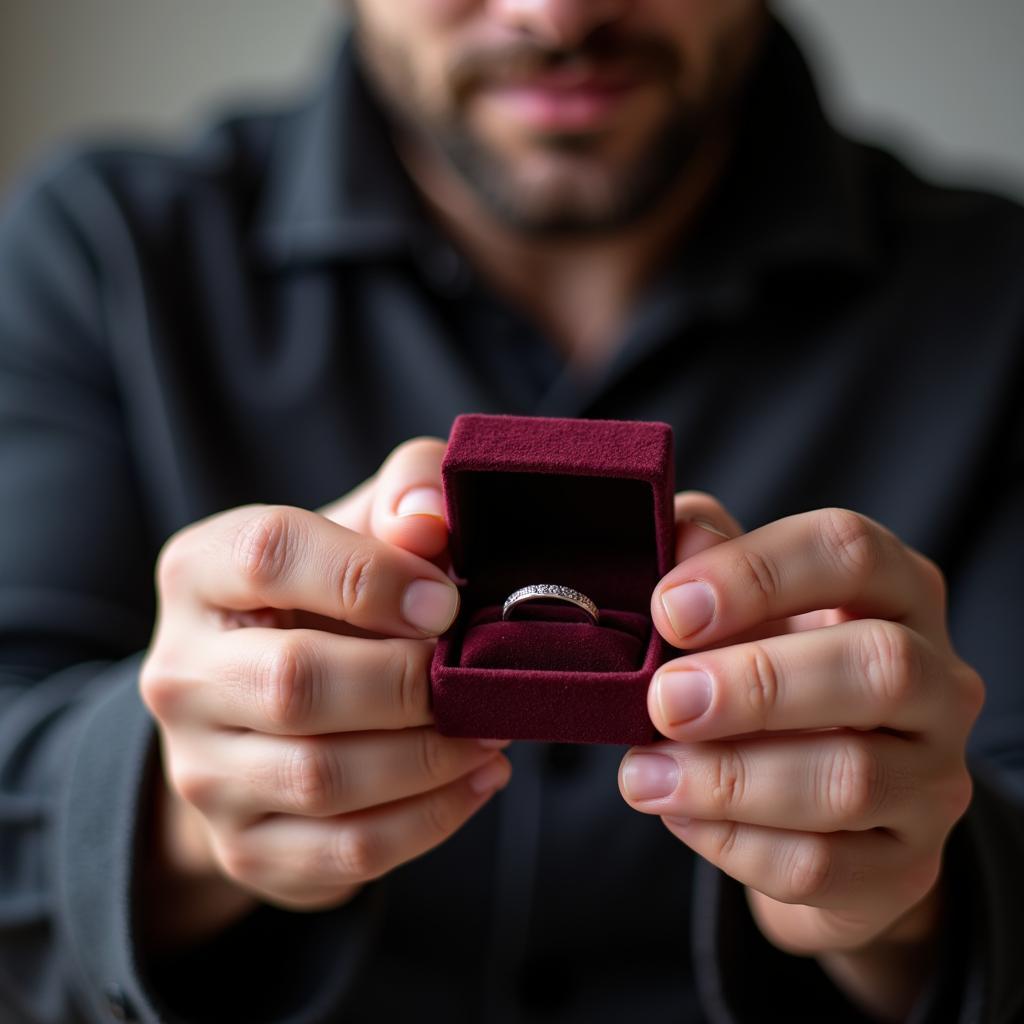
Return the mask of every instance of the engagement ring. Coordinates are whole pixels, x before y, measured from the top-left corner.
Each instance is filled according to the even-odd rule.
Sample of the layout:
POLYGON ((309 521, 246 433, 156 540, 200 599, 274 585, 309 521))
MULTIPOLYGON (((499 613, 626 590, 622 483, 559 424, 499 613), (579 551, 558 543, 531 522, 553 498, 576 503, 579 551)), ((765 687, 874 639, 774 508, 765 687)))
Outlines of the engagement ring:
POLYGON ((502 620, 509 619, 514 609, 521 604, 542 599, 560 601, 570 604, 584 611, 595 625, 598 623, 599 617, 598 607, 590 598, 575 589, 555 584, 534 584, 517 589, 505 600, 502 613, 502 620))

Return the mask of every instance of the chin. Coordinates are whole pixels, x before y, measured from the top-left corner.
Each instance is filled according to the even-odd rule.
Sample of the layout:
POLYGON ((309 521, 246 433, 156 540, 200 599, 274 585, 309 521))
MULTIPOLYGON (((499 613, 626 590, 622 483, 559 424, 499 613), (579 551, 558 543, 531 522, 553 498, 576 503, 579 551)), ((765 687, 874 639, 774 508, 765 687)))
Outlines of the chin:
POLYGON ((692 155, 695 138, 687 122, 667 119, 651 106, 637 120, 592 133, 535 134, 495 120, 462 123, 461 129, 441 136, 443 153, 488 210, 508 227, 532 235, 600 234, 630 227, 647 212, 675 182, 692 155))
POLYGON ((618 176, 604 168, 568 168, 534 167, 523 173, 509 176, 504 187, 511 205, 520 207, 526 217, 579 218, 585 220, 601 219, 609 215, 617 200, 626 190, 618 181, 618 176))

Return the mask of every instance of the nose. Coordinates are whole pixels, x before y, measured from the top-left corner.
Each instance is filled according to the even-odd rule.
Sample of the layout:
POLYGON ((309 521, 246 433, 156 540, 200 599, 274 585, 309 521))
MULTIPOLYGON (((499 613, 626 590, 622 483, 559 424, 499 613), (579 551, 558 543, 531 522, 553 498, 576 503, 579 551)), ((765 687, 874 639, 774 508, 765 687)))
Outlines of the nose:
POLYGON ((493 14, 509 27, 525 33, 551 46, 566 48, 577 44, 597 28, 618 20, 630 4, 630 0, 492 0, 490 6, 493 14))

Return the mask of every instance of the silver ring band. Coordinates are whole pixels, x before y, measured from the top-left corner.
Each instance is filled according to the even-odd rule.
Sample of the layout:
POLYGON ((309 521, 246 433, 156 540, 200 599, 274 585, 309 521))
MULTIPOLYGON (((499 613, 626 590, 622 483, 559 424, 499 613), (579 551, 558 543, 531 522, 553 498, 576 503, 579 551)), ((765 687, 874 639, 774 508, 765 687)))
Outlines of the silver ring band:
POLYGON ((503 605, 502 620, 509 619, 513 610, 519 605, 532 600, 549 599, 566 602, 585 611, 596 626, 599 620, 599 611, 597 605, 588 597, 575 589, 555 584, 536 584, 519 588, 507 597, 503 605))

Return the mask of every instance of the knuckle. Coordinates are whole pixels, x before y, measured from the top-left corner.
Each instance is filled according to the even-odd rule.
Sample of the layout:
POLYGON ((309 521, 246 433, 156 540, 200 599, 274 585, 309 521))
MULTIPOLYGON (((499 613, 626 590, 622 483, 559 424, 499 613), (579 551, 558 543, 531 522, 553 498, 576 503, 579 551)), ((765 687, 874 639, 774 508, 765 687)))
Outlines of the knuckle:
POLYGON ((753 721, 761 728, 768 728, 779 702, 781 673, 773 655, 761 644, 753 644, 748 648, 745 670, 743 676, 745 683, 744 691, 753 721))
POLYGON ((374 546, 363 542, 356 542, 341 555, 341 565, 336 575, 338 590, 338 602, 343 613, 349 614, 362 612, 367 604, 371 590, 371 584, 377 568, 377 554, 374 546))
POLYGON ((723 745, 711 754, 708 795, 711 810, 717 817, 727 818, 743 803, 746 784, 746 770, 742 755, 733 745, 723 745))
POLYGON ((779 897, 783 902, 805 904, 812 904, 821 898, 829 887, 834 866, 834 857, 832 843, 826 836, 805 836, 790 844, 788 857, 783 869, 783 892, 779 897))
POLYGON ((383 873, 384 868, 379 841, 368 828, 352 825, 336 833, 330 846, 329 854, 331 874, 340 876, 347 881, 367 881, 383 873))
POLYGON ((389 657, 383 673, 392 686, 392 705, 397 708, 402 721, 411 722, 420 720, 429 704, 428 669, 427 652, 432 651, 431 647, 423 641, 392 639, 387 641, 390 648, 389 657))
POLYGON ((148 709, 158 720, 166 720, 173 717, 183 695, 184 686, 173 666, 169 665, 165 654, 155 651, 148 656, 140 667, 138 685, 141 698, 148 709))
POLYGON ((284 729, 300 727, 314 716, 317 699, 317 679, 314 670, 315 660, 309 655, 309 641, 300 630, 285 630, 266 651, 256 664, 254 683, 254 698, 263 716, 274 726, 284 729))
POLYGON ((194 769, 181 769, 169 774, 169 782, 182 799, 201 811, 209 810, 214 804, 221 787, 219 781, 208 773, 194 769))
POLYGON ((740 826, 735 821, 724 821, 721 831, 717 834, 712 855, 712 860, 719 865, 727 865, 737 848, 740 834, 740 826))
POLYGON ((154 574, 159 593, 166 597, 181 593, 183 580, 187 578, 191 561, 184 538, 188 535, 186 530, 180 530, 165 541, 157 556, 154 574))
POLYGON ((924 678, 923 655, 918 643, 909 629, 898 624, 883 620, 864 622, 861 634, 860 669, 869 689, 869 697, 887 706, 902 707, 917 696, 924 678))
POLYGON ((245 886, 252 886, 265 868, 263 858, 259 856, 251 843, 242 841, 241 837, 237 835, 217 843, 216 848, 216 856, 223 872, 229 878, 245 886))
POLYGON ((233 562, 242 578, 258 590, 275 582, 285 571, 295 528, 294 517, 286 506, 261 506, 255 512, 243 518, 235 533, 232 552, 233 562))
POLYGON ((948 596, 948 583, 945 575, 941 568, 934 560, 920 552, 914 551, 920 564, 926 585, 939 606, 945 606, 948 596))
POLYGON ((768 610, 776 604, 782 589, 782 579, 780 569, 774 560, 757 551, 746 550, 741 553, 740 569, 745 582, 754 593, 759 595, 763 606, 768 610))
POLYGON ((417 749, 417 755, 418 767, 422 777, 427 779, 434 787, 446 781, 449 767, 448 747, 445 738, 433 728, 426 727, 419 730, 417 749))
POLYGON ((314 817, 333 813, 343 792, 340 764, 324 745, 314 739, 307 740, 303 739, 293 744, 283 763, 281 774, 281 786, 285 802, 299 813, 314 817))
POLYGON ((424 831, 428 841, 433 842, 444 838, 454 832, 459 823, 459 819, 453 802, 445 792, 437 791, 426 795, 421 804, 421 815, 424 831))
POLYGON ((872 820, 882 802, 883 784, 879 762, 863 742, 851 738, 840 743, 825 757, 823 785, 820 790, 824 795, 826 810, 836 823, 846 825, 862 824, 872 820))
POLYGON ((881 542, 877 528, 866 516, 844 508, 824 509, 817 519, 821 546, 829 562, 845 576, 857 582, 866 581, 879 563, 881 542))
POLYGON ((960 679, 959 689, 967 711, 967 720, 971 725, 976 720, 984 705, 986 698, 986 686, 983 678, 980 673, 967 663, 960 662, 958 675, 960 679))

